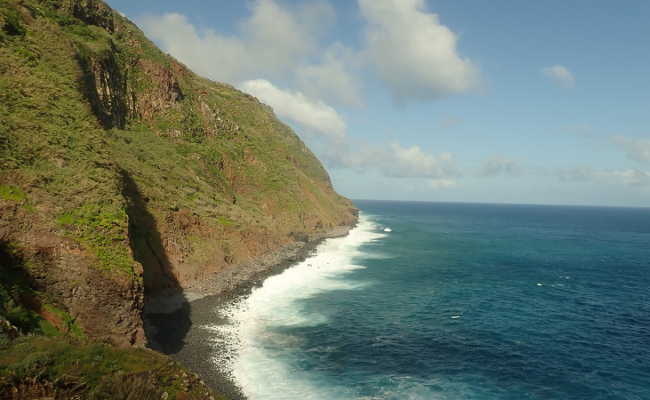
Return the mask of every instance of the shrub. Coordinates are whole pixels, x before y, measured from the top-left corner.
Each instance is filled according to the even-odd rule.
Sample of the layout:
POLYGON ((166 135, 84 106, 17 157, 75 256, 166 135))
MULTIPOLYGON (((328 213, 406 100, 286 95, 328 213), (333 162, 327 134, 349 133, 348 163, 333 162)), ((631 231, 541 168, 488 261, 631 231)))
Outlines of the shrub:
POLYGON ((7 34, 11 36, 24 36, 26 33, 26 29, 22 23, 22 18, 16 10, 9 9, 4 11, 3 15, 4 19, 4 24, 2 30, 7 34))

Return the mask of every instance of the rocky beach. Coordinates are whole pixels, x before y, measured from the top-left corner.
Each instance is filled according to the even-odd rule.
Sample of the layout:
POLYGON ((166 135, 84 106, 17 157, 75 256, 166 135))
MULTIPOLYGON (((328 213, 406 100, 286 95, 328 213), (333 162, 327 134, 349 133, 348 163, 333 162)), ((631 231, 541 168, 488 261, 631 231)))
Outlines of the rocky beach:
MULTIPOLYGON (((149 347, 168 355, 198 374, 210 387, 215 388, 232 400, 244 400, 245 398, 226 370, 220 367, 211 357, 215 350, 214 333, 204 330, 206 325, 221 325, 229 322, 221 315, 220 310, 249 295, 254 288, 259 286, 269 277, 280 273, 314 254, 319 244, 326 239, 346 236, 354 226, 340 226, 321 234, 316 234, 247 263, 229 268, 215 274, 205 281, 192 283, 187 290, 152 298, 145 305, 144 321, 149 347)), ((228 351, 222 346, 222 352, 228 351)))

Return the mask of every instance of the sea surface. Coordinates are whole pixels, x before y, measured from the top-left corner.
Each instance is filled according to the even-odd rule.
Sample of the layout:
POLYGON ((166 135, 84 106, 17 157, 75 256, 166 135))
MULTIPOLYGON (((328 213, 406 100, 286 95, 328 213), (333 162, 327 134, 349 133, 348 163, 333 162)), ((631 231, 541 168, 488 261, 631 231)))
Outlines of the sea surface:
POLYGON ((326 240, 313 257, 269 279, 249 296, 222 311, 231 323, 213 328, 226 334, 228 353, 214 354, 216 364, 226 363, 231 374, 249 400, 446 399, 554 399, 650 399, 650 209, 552 206, 355 201, 361 212, 360 224, 347 237, 326 240))

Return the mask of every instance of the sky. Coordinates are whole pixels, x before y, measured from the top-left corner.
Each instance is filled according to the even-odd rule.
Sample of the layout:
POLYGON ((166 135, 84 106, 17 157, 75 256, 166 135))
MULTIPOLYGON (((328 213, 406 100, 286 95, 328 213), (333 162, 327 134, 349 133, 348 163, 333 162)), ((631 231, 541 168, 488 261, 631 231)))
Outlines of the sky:
POLYGON ((486 1, 464 0, 183 0, 108 0, 109 4, 135 22, 157 45, 202 76, 231 84, 272 106, 277 116, 294 129, 325 165, 338 192, 353 199, 367 199, 620 206, 650 206, 650 3, 644 0, 619 2, 607 0, 486 1))

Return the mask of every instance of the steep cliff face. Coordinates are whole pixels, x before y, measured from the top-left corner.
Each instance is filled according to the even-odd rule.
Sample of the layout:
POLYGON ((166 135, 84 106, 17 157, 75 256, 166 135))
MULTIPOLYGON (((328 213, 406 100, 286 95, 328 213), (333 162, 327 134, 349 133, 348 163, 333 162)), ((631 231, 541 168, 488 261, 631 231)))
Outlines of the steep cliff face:
POLYGON ((269 107, 229 86, 198 77, 179 62, 159 51, 137 27, 98 0, 0 0, 0 245, 0 255, 9 261, 0 267, 26 279, 3 281, 0 302, 60 329, 77 329, 84 335, 122 345, 144 343, 141 318, 144 296, 170 289, 180 289, 219 270, 240 264, 295 241, 355 221, 355 211, 349 201, 336 194, 322 165, 290 129, 278 121, 269 107))

